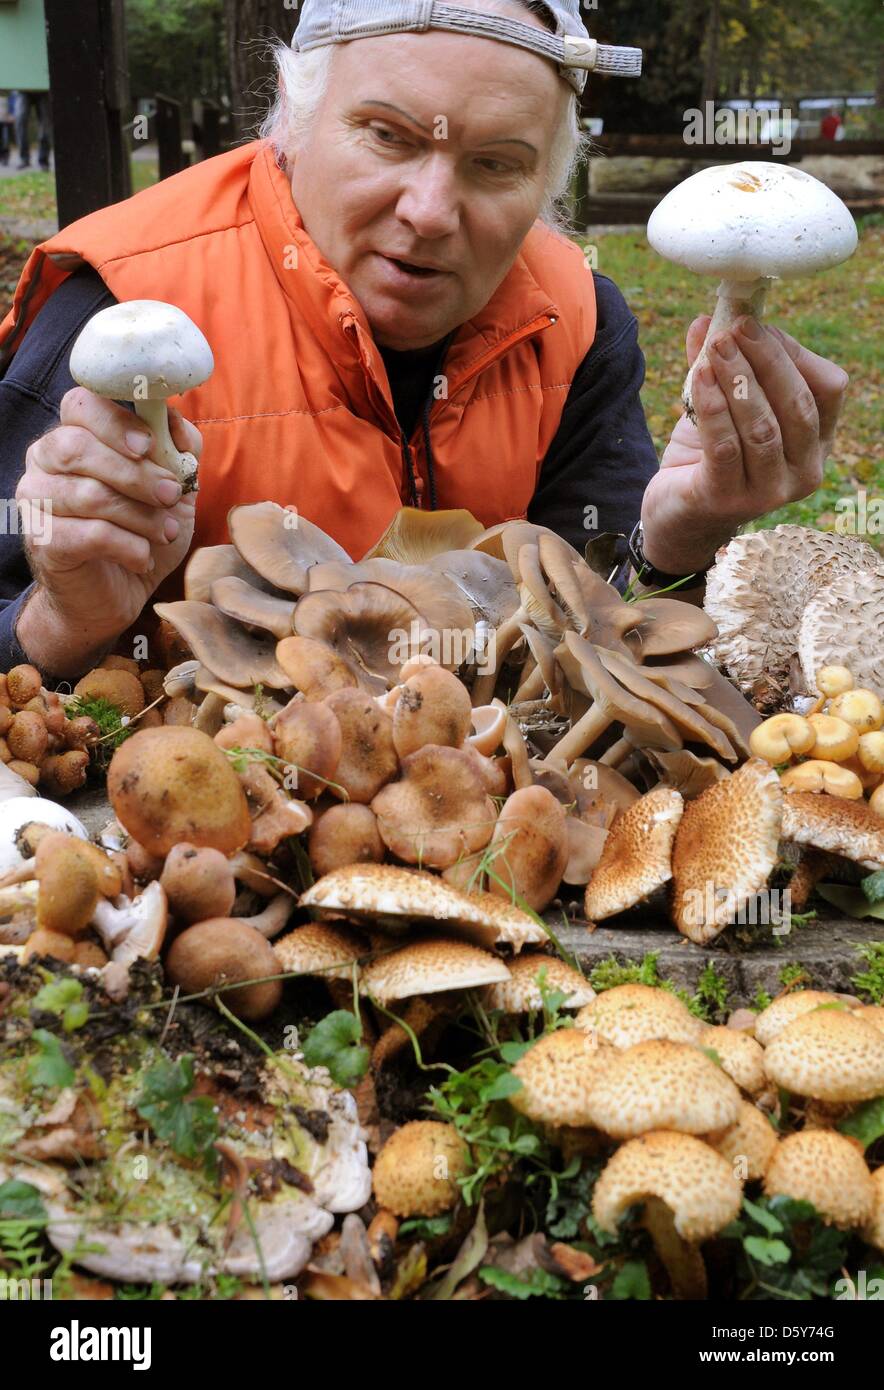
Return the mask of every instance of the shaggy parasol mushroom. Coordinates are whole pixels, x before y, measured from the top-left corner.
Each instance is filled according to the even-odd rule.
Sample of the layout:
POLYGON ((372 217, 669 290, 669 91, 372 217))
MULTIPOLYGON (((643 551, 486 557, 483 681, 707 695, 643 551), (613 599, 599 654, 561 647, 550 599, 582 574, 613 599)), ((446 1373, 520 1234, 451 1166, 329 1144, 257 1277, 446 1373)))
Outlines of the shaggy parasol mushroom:
POLYGON ((108 795, 119 822, 148 852, 162 857, 181 841, 231 854, 248 843, 251 827, 247 801, 237 776, 227 758, 206 734, 194 729, 173 726, 137 732, 116 749, 108 771, 108 795))
POLYGON ((551 792, 539 785, 516 790, 502 806, 488 846, 490 891, 494 895, 525 903, 535 911, 542 913, 558 892, 570 856, 565 809, 551 792))
POLYGON ((277 977, 280 972, 278 959, 268 940, 244 919, 220 918, 201 922, 189 927, 174 939, 165 959, 166 978, 185 994, 197 994, 224 986, 239 985, 236 989, 224 988, 224 1003, 240 1018, 251 1022, 265 1018, 278 1006, 282 996, 282 982, 277 977))
POLYGON ((844 203, 828 186, 801 169, 785 164, 753 162, 708 167, 694 174, 668 192, 651 214, 646 232, 651 246, 662 256, 696 273, 716 275, 720 280, 715 310, 703 345, 684 384, 682 399, 689 418, 695 420, 691 386, 694 373, 708 361, 705 345, 747 313, 761 319, 767 292, 774 279, 796 277, 831 268, 852 256, 859 241, 855 222, 844 203))
POLYGON ((603 1231, 615 1236, 620 1220, 629 1208, 643 1202, 643 1224, 651 1234, 656 1250, 669 1275, 673 1293, 679 1298, 704 1298, 707 1286, 705 1267, 697 1245, 713 1236, 736 1218, 742 1203, 742 1190, 729 1162, 709 1145, 690 1135, 664 1131, 644 1134, 621 1145, 608 1162, 595 1186, 592 1208, 594 1218, 603 1231))
POLYGON ((741 1101, 736 1124, 722 1130, 704 1136, 706 1141, 731 1164, 734 1172, 740 1173, 744 1181, 756 1181, 763 1178, 778 1144, 776 1132, 769 1118, 755 1105, 747 1101, 741 1101))
POLYGON ((765 886, 776 863, 783 815, 783 796, 775 770, 759 759, 751 759, 725 780, 715 784, 695 800, 686 803, 673 848, 672 914, 679 931, 698 944, 706 944, 719 934, 747 902, 765 886))
POLYGON ((756 1095, 765 1088, 764 1051, 756 1039, 736 1028, 709 1025, 704 1028, 698 1045, 716 1061, 741 1090, 750 1095, 756 1095))
POLYGON ((301 895, 300 905, 318 913, 338 914, 400 933, 414 923, 445 928, 485 947, 508 946, 517 954, 525 946, 547 944, 548 937, 542 926, 512 904, 487 894, 464 894, 431 874, 390 865, 354 864, 328 874, 301 895))
POLYGON ((563 1028, 544 1035, 521 1056, 512 1069, 512 1075, 522 1084, 507 1098, 513 1107, 533 1121, 559 1129, 583 1129, 592 1126, 589 1103, 593 1089, 609 1062, 609 1050, 599 1047, 596 1039, 577 1029, 563 1028))
POLYGON ((469 1148, 453 1126, 436 1121, 412 1121, 395 1130, 377 1155, 372 1177, 374 1195, 379 1207, 399 1217, 433 1217, 450 1210, 456 1205, 459 1195, 457 1179, 466 1176, 470 1165, 469 1148))
POLYGON ((797 647, 805 680, 813 689, 820 669, 836 659, 849 668, 857 684, 884 698, 884 680, 881 669, 880 654, 884 640, 884 567, 880 554, 864 543, 854 540, 853 544, 862 554, 862 562, 848 572, 838 572, 809 600, 801 616, 797 647))
POLYGON ((836 1105, 857 1103, 884 1094, 884 1034, 856 1013, 836 1004, 816 1008, 785 1026, 764 1050, 764 1069, 769 1079, 791 1093, 836 1105))
POLYGON ((201 331, 183 311, 172 305, 148 299, 118 303, 95 314, 80 332, 70 356, 70 372, 76 382, 99 395, 117 401, 133 401, 136 414, 149 426, 156 440, 158 462, 171 471, 187 492, 196 488, 197 462, 193 454, 178 452, 170 436, 166 400, 201 385, 215 369, 211 348, 201 331))
POLYGON ((495 804, 487 794, 481 777, 468 753, 462 750, 429 744, 401 760, 400 779, 385 786, 374 797, 370 805, 378 819, 378 831, 387 846, 402 862, 442 869, 453 865, 459 858, 484 848, 491 839, 497 816, 495 804))
POLYGON ((857 1145, 845 1136, 827 1129, 804 1129, 788 1136, 779 1143, 768 1166, 764 1180, 764 1189, 767 1197, 784 1196, 811 1204, 825 1224, 846 1230, 862 1227, 871 1219, 875 1202, 875 1188, 867 1165, 857 1145))
POLYGON ((360 991, 382 1004, 415 996, 477 988, 509 979, 509 970, 502 960, 467 942, 440 938, 427 938, 412 942, 373 960, 362 969, 360 991))
POLYGON ((842 855, 872 871, 884 868, 884 821, 866 802, 822 795, 811 792, 790 792, 783 800, 782 838, 794 843, 842 855))
POLYGON ((589 1124, 614 1138, 631 1138, 655 1129, 669 1129, 684 1133, 701 1134, 726 1127, 736 1122, 740 1098, 739 1091, 733 1081, 697 1047, 662 1039, 653 1039, 633 1046, 610 1057, 588 1100, 589 1124))
POLYGON ((590 1004, 581 1010, 576 1019, 576 1026, 595 1035, 599 1041, 619 1050, 625 1050, 642 1042, 660 1039, 687 1044, 699 1044, 704 1026, 675 995, 666 990, 636 983, 630 983, 605 990, 590 1004))
POLYGON ((826 991, 803 989, 781 995, 758 1014, 755 1023, 755 1038, 766 1049, 780 1032, 805 1014, 813 1011, 824 1005, 846 1004, 851 1008, 859 1008, 859 1001, 849 996, 826 991))
POLYGON ((307 850, 310 863, 316 877, 320 877, 351 864, 370 863, 382 863, 386 854, 386 848, 378 830, 377 819, 370 807, 357 803, 329 807, 316 818, 308 833, 307 850))
POLYGON ((534 953, 524 953, 508 964, 509 980, 488 986, 483 992, 483 1002, 486 1009, 494 1009, 515 1015, 538 1011, 544 1008, 544 992, 564 995, 559 1008, 569 1010, 580 1009, 589 1004, 597 997, 589 982, 581 973, 565 963, 560 957, 534 953))
POLYGON ((289 679, 276 659, 276 640, 269 634, 252 635, 211 605, 190 600, 154 604, 155 613, 176 630, 201 664, 216 677, 239 691, 258 684, 281 690, 289 684, 289 679))
POLYGON ((273 948, 281 968, 287 973, 317 976, 329 981, 352 982, 354 966, 368 953, 368 948, 354 932, 339 924, 313 922, 296 928, 276 941, 273 948))
POLYGON ((658 788, 647 794, 618 816, 608 833, 599 861, 590 878, 585 895, 585 915, 591 921, 603 920, 638 904, 672 877, 671 857, 675 835, 682 818, 684 803, 680 794, 670 789, 658 788))
MULTIPOLYGON (((848 592, 861 573, 875 570, 882 563, 877 551, 860 539, 786 523, 773 529, 738 535, 719 554, 707 576, 704 607, 718 628, 718 636, 711 645, 712 654, 743 690, 750 690, 761 677, 783 678, 801 639, 796 637, 803 614, 819 588, 829 589, 845 575, 848 592)), ((863 627, 853 648, 854 662, 861 640, 863 683, 875 687, 871 677, 875 659, 868 629, 863 627)), ((845 596, 841 592, 836 609, 837 640, 830 650, 843 651, 845 596)), ((815 688, 815 664, 808 653, 808 663, 801 662, 810 688, 815 688)), ((827 665, 832 656, 818 664, 827 665)))

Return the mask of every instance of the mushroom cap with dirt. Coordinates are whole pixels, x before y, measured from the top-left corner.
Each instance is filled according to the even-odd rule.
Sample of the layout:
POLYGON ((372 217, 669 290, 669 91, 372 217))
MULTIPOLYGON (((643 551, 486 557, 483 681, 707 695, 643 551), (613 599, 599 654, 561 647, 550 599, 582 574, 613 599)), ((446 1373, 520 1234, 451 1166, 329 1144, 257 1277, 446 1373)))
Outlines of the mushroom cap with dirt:
POLYGON ((501 959, 465 941, 442 938, 423 938, 376 957, 362 968, 359 991, 385 1004, 397 1000, 422 995, 477 988, 509 980, 509 970, 501 959))
POLYGON ((557 956, 531 952, 522 954, 508 963, 509 979, 501 983, 490 985, 483 991, 483 1003, 486 1009, 494 1009, 515 1015, 541 1010, 544 1006, 544 994, 541 988, 547 993, 561 994, 565 997, 559 1007, 566 1010, 580 1009, 589 1004, 597 997, 587 978, 557 956))
POLYGON ((488 894, 463 893, 432 874, 389 864, 352 864, 327 874, 301 895, 301 906, 318 913, 339 915, 375 925, 385 930, 400 933, 417 924, 446 929, 484 946, 508 945, 516 954, 525 946, 547 944, 548 936, 541 924, 513 904, 488 894))
POLYGON ((189 924, 210 918, 228 916, 232 910, 236 896, 236 885, 234 871, 229 859, 218 850, 207 847, 199 848, 187 842, 179 842, 169 851, 159 881, 166 895, 171 913, 181 922, 189 924))
POLYGON ((428 744, 401 760, 399 780, 383 787, 371 801, 381 837, 395 856, 406 863, 439 868, 450 867, 461 857, 484 848, 491 840, 497 816, 497 811, 469 754, 463 750, 428 744))
POLYGON ((469 1172, 470 1158, 468 1146, 452 1125, 430 1120, 410 1121, 395 1130, 377 1155, 373 1171, 373 1192, 378 1206, 400 1217, 433 1217, 450 1210, 456 1205, 459 1195, 457 1180, 469 1172))
POLYGON ((740 1095, 734 1082, 697 1047, 656 1038, 616 1053, 608 1062, 588 1098, 592 1126, 616 1138, 631 1138, 654 1129, 670 1129, 685 1133, 703 1134, 729 1126, 737 1121, 740 1095))
POLYGON ((507 1098, 512 1106, 533 1121, 557 1128, 569 1127, 584 1128, 592 1126, 590 1098, 593 1087, 609 1062, 610 1050, 599 1046, 597 1040, 576 1028, 561 1028, 544 1035, 521 1056, 512 1069, 512 1074, 520 1083, 520 1088, 507 1098))
MULTIPOLYGON (((789 661, 798 648, 801 617, 819 589, 832 584, 842 575, 855 577, 881 566, 880 554, 861 539, 786 523, 773 529, 743 534, 734 539, 721 551, 707 576, 704 606, 719 630, 710 650, 743 690, 750 690, 761 677, 785 678, 789 661)), ((814 676, 806 670, 806 678, 812 685, 814 676)), ((843 622, 845 610, 842 603, 839 616, 843 622)))
POLYGON ((775 769, 753 757, 728 778, 711 786, 696 799, 686 803, 673 848, 672 916, 680 932, 703 946, 716 937, 755 894, 764 889, 777 862, 783 811, 783 795, 775 769))
POLYGON ((515 790, 501 807, 488 847, 490 891, 493 895, 524 903, 537 912, 543 911, 557 894, 568 864, 569 846, 566 814, 564 808, 553 794, 541 785, 515 790))
POLYGON ((874 1210, 875 1188, 868 1167, 858 1146, 850 1139, 830 1129, 804 1129, 787 1137, 778 1144, 765 1173, 764 1190, 768 1197, 782 1196, 811 1203, 824 1223, 846 1230, 860 1228, 868 1223, 874 1210))
POLYGON ((855 1103, 884 1095, 884 1035, 872 1024, 840 1004, 828 1004, 805 1014, 781 1030, 764 1051, 764 1067, 767 1078, 790 1093, 836 1104, 855 1103))
POLYGON ((239 1017, 251 1021, 267 1017, 278 1005, 282 996, 282 985, 279 979, 280 965, 273 948, 264 936, 247 922, 234 918, 218 918, 201 922, 189 927, 174 939, 165 959, 166 978, 185 994, 196 994, 218 987, 225 987, 221 996, 226 1006, 239 1017), (245 981, 257 981, 234 989, 228 987, 245 981))
POLYGON ((230 761, 205 733, 181 725, 138 731, 115 750, 108 772, 108 795, 119 822, 148 852, 163 857, 180 841, 217 849, 226 855, 241 849, 250 839, 251 823, 245 794, 230 761))
POLYGON ((643 1042, 659 1039, 688 1044, 699 1044, 704 1026, 676 995, 667 990, 636 983, 629 983, 605 990, 591 1003, 581 1010, 576 1019, 576 1026, 594 1034, 601 1042, 619 1050, 624 1050, 643 1042))
POLYGON ((590 921, 600 921, 634 906, 669 881, 672 875, 672 849, 684 809, 683 797, 670 788, 656 788, 644 796, 616 818, 608 833, 598 865, 593 871, 585 893, 585 914, 590 921))
POLYGON ((311 866, 316 876, 321 877, 337 869, 360 863, 382 863, 386 855, 386 848, 378 830, 377 819, 370 807, 359 803, 347 803, 329 807, 318 815, 308 832, 307 847, 311 866))

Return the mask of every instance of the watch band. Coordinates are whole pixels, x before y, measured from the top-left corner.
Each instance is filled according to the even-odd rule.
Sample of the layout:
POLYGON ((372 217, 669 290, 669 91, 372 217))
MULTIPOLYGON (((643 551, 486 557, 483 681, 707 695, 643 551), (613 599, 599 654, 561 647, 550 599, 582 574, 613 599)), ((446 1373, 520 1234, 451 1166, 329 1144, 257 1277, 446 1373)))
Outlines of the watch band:
POLYGON ((701 569, 684 574, 674 574, 661 571, 647 561, 643 549, 643 527, 640 519, 633 529, 627 541, 628 555, 636 576, 643 585, 662 588, 671 586, 692 578, 701 579, 714 564, 714 560, 701 569))

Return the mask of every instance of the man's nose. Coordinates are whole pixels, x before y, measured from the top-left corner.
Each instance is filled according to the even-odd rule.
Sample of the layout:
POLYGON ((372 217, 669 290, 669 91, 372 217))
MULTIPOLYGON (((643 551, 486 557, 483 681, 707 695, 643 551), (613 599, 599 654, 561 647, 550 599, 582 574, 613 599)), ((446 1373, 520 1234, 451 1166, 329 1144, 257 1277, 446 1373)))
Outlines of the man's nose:
POLYGON ((459 226, 460 217, 457 175, 451 161, 441 152, 431 154, 425 159, 415 163, 406 173, 395 211, 400 219, 409 223, 420 238, 429 240, 451 235, 459 226))

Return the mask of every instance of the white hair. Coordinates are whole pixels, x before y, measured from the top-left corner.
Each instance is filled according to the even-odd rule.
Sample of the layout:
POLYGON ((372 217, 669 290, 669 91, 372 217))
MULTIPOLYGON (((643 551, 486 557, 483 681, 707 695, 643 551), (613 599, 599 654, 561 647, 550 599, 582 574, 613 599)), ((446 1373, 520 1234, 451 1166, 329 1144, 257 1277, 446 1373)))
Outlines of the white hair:
MULTIPOLYGON (((328 45, 302 53, 296 52, 283 42, 273 48, 277 69, 276 99, 259 129, 259 135, 271 143, 279 159, 290 162, 304 145, 317 118, 330 82, 334 45, 328 45)), ((590 151, 591 139, 580 127, 578 95, 569 89, 566 93, 558 126, 551 146, 544 198, 538 215, 546 224, 566 235, 574 233, 566 200, 574 175, 590 151)))

